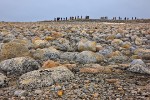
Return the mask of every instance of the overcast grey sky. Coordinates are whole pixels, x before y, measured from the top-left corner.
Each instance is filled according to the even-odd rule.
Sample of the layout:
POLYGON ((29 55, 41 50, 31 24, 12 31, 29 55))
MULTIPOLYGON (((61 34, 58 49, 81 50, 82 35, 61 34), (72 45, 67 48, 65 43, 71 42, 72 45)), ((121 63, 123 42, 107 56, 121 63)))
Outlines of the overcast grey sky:
POLYGON ((126 16, 129 17, 135 16, 139 18, 150 18, 150 0, 0 0, 0 21, 32 21, 47 20, 54 19, 54 17, 58 17, 58 16, 62 17, 79 16, 83 15, 82 16, 88 15, 92 18, 100 18, 100 16, 107 16, 110 18, 114 16, 119 17, 119 16, 124 17, 126 16))

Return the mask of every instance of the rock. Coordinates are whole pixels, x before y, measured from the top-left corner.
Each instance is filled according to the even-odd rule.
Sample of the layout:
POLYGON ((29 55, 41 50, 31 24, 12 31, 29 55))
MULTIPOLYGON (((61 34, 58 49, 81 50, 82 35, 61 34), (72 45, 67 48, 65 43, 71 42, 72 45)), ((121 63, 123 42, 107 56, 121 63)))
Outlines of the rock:
POLYGON ((8 42, 10 43, 4 43, 1 48, 0 53, 1 57, 0 55, 0 61, 12 58, 18 57, 29 56, 29 50, 24 44, 20 43, 12 42, 8 42))
POLYGON ((110 58, 109 57, 109 62, 119 63, 123 63, 128 61, 128 57, 121 55, 119 56, 114 56, 110 58))
POLYGON ((52 47, 49 48, 39 49, 35 50, 37 51, 32 52, 32 57, 35 59, 45 59, 43 60, 53 59, 51 60, 55 59, 55 60, 60 58, 60 54, 61 54, 59 51, 52 47))
POLYGON ((105 80, 109 83, 115 83, 119 81, 118 79, 107 79, 105 80))
POLYGON ((129 68, 126 70, 133 72, 146 74, 150 74, 150 68, 147 66, 146 65, 141 59, 136 59, 132 61, 129 68))
POLYGON ((114 39, 111 43, 112 46, 116 45, 120 45, 123 44, 123 41, 119 39, 114 39))
POLYGON ((5 72, 8 74, 6 75, 21 75, 27 72, 39 69, 40 67, 41 66, 37 63, 39 62, 37 62, 33 59, 29 57, 16 57, 18 58, 14 58, 2 61, 1 63, 0 61, 0 69, 5 72))
POLYGON ((99 51, 99 54, 101 54, 106 57, 112 53, 113 51, 113 47, 109 46, 105 48, 104 49, 99 51))
POLYGON ((138 52, 138 54, 141 58, 142 56, 142 59, 146 60, 150 60, 150 49, 140 49, 138 52))
POLYGON ((85 39, 81 40, 78 44, 78 50, 81 51, 91 51, 95 52, 96 50, 96 42, 92 41, 89 41, 85 39))
POLYGON ((20 43, 25 45, 24 46, 28 48, 29 49, 34 48, 34 44, 32 44, 29 40, 25 39, 14 39, 10 42, 20 43))
POLYGON ((48 68, 56 67, 60 65, 58 62, 55 62, 51 60, 47 60, 49 61, 44 62, 43 66, 41 67, 45 69, 48 68))
POLYGON ((99 51, 103 49, 104 48, 100 45, 96 45, 96 51, 99 51))
POLYGON ((118 39, 122 38, 122 35, 119 33, 118 34, 117 33, 115 37, 117 38, 115 39, 118 39))
POLYGON ((52 44, 54 45, 56 49, 63 51, 72 51, 73 48, 71 46, 69 40, 68 40, 64 38, 62 38, 58 39, 58 40, 53 42, 52 44))
POLYGON ((8 85, 8 78, 4 75, 1 73, 0 74, 0 88, 4 87, 8 85))
POLYGON ((120 46, 127 49, 129 49, 131 47, 131 43, 129 42, 125 42, 120 46))
POLYGON ((34 93, 37 94, 42 94, 42 90, 35 90, 34 93))
POLYGON ((55 67, 47 69, 42 69, 29 72, 24 74, 20 77, 18 82, 19 86, 19 87, 24 88, 31 88, 29 89, 35 88, 44 87, 52 85, 55 83, 61 82, 62 81, 66 81, 71 79, 74 78, 74 74, 68 69, 66 67, 60 66, 59 67, 55 67))
POLYGON ((14 93, 14 95, 19 97, 24 96, 28 95, 27 94, 27 91, 25 90, 16 90, 14 93))
POLYGON ((34 43, 35 47, 38 48, 45 48, 48 43, 46 40, 35 40, 34 43))
POLYGON ((108 73, 112 73, 112 68, 103 66, 101 66, 98 64, 92 64, 88 65, 84 65, 86 66, 84 68, 80 68, 80 72, 83 73, 88 73, 92 74, 101 73, 106 73, 104 74, 108 73))
POLYGON ((60 56, 60 59, 65 60, 71 61, 75 61, 76 57, 78 53, 76 52, 64 52, 66 53, 62 53, 60 56))
POLYGON ((141 40, 138 36, 135 40, 135 44, 138 45, 142 45, 142 38, 141 40))
POLYGON ((97 54, 93 52, 89 51, 84 51, 80 53, 76 56, 76 61, 80 63, 97 63, 103 61, 104 59, 103 55, 97 54))

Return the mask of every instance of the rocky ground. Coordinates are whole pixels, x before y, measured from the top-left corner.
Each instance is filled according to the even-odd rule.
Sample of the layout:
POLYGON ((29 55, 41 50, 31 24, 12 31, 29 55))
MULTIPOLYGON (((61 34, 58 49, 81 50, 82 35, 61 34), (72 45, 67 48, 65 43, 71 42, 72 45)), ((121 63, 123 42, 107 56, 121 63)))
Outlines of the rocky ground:
POLYGON ((1 22, 0 25, 0 99, 3 100, 73 100, 150 100, 150 23, 121 23, 87 22, 53 22, 21 23, 9 23, 1 22))

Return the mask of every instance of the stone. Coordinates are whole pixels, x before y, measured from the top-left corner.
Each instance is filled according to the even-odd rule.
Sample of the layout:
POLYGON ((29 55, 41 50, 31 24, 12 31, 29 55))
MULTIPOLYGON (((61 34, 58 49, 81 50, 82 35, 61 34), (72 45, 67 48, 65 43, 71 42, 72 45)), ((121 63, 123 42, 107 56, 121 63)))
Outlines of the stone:
POLYGON ((128 57, 121 55, 119 56, 111 56, 113 57, 109 58, 109 62, 119 63, 123 63, 128 61, 128 57))
POLYGON ((135 44, 138 45, 142 45, 142 38, 141 40, 138 36, 135 40, 135 44))
POLYGON ((103 73, 107 74, 112 73, 112 69, 113 68, 109 67, 102 66, 98 64, 92 64, 88 65, 85 65, 85 67, 79 69, 81 73, 85 73, 94 74, 99 73, 103 73))
POLYGON ((78 44, 78 51, 91 51, 95 52, 96 50, 96 42, 92 41, 89 41, 85 39, 82 39, 78 44))
POLYGON ((95 63, 102 62, 104 59, 103 55, 97 54, 91 51, 83 51, 76 56, 76 61, 80 63, 84 63, 82 64, 87 63, 95 63))
POLYGON ((60 64, 57 62, 51 61, 53 60, 49 60, 45 62, 44 61, 42 68, 47 69, 45 68, 50 68, 59 66, 60 64))
POLYGON ((126 70, 133 72, 145 74, 150 74, 150 68, 147 66, 146 65, 141 59, 136 59, 132 61, 129 68, 126 70))
POLYGON ((74 78, 74 74, 68 69, 66 67, 60 66, 59 67, 55 67, 47 69, 42 69, 29 72, 24 74, 20 77, 19 76, 19 80, 18 83, 20 88, 30 88, 28 89, 37 88, 44 87, 53 85, 55 83, 60 83, 60 82, 69 80, 74 78))
POLYGON ((114 39, 111 43, 112 46, 118 45, 122 45, 123 43, 123 41, 119 39, 114 39))
POLYGON ((106 57, 112 53, 113 51, 113 47, 109 46, 105 48, 104 49, 99 51, 98 53, 101 54, 106 57))
POLYGON ((74 61, 75 60, 78 53, 76 52, 65 52, 60 55, 60 59, 70 61, 74 61))
POLYGON ((28 48, 29 49, 34 48, 34 44, 32 44, 29 40, 25 39, 14 39, 10 42, 20 43, 25 45, 24 46, 28 48))
POLYGON ((26 96, 27 92, 26 90, 16 90, 14 93, 14 95, 19 97, 24 96, 26 96))
POLYGON ((131 43, 129 42, 125 42, 120 46, 127 49, 129 49, 131 47, 131 43))
POLYGON ((8 85, 8 79, 4 74, 0 73, 0 88, 4 87, 8 85))
POLYGON ((117 34, 116 34, 115 38, 118 39, 122 38, 123 36, 119 33, 117 34))
POLYGON ((12 42, 8 42, 10 43, 4 43, 1 48, 0 53, 1 57, 0 55, 0 61, 13 58, 18 57, 29 56, 29 50, 24 44, 20 43, 12 42))
POLYGON ((96 51, 104 50, 102 49, 104 48, 100 45, 96 45, 96 51))
POLYGON ((72 50, 69 40, 68 40, 64 38, 59 38, 59 39, 55 41, 54 40, 52 44, 54 45, 56 49, 63 51, 72 51, 72 50))
POLYGON ((40 67, 41 66, 37 63, 39 62, 37 62, 33 59, 29 57, 16 57, 18 58, 14 58, 2 61, 1 63, 0 61, 0 69, 8 75, 21 75, 27 72, 39 69, 40 67))
POLYGON ((45 48, 48 43, 46 40, 35 40, 34 43, 35 47, 38 48, 45 48))
POLYGON ((38 49, 36 51, 32 52, 32 57, 35 59, 41 59, 46 60, 50 59, 53 60, 54 59, 55 60, 60 58, 60 54, 61 54, 59 51, 52 47, 48 47, 50 48, 38 49))

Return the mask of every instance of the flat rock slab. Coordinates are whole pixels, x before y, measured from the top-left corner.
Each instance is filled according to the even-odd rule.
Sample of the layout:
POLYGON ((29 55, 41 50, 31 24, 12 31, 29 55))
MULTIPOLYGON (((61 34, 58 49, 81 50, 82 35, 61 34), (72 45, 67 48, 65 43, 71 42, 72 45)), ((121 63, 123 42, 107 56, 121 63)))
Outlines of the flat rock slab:
POLYGON ((21 75, 27 72, 39 69, 40 67, 41 66, 37 63, 39 62, 37 62, 33 59, 29 57, 16 57, 18 58, 14 58, 2 61, 1 63, 0 61, 0 69, 8 75, 17 75, 15 76, 20 75, 21 75))
POLYGON ((32 89, 33 88, 37 88, 49 86, 55 83, 64 81, 74 78, 74 74, 67 68, 62 66, 60 66, 56 67, 47 69, 43 69, 32 71, 22 75, 19 79, 18 84, 19 82, 19 87, 22 88, 28 88, 32 89))

